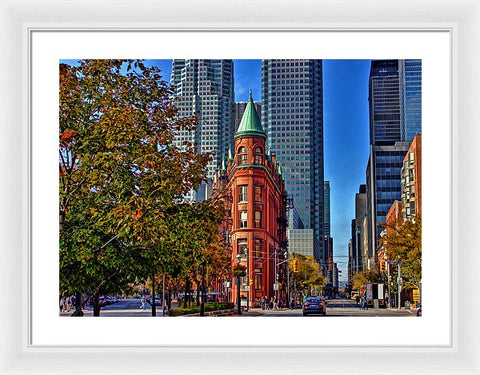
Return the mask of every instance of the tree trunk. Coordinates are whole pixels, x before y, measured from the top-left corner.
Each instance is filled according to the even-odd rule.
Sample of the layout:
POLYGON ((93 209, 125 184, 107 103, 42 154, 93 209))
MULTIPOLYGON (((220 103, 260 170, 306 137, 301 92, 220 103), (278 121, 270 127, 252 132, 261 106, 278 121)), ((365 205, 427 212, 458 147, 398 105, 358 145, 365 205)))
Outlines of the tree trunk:
POLYGON ((185 287, 184 304, 184 308, 187 308, 187 299, 189 299, 189 280, 187 276, 186 278, 185 287))
POLYGON ((83 302, 82 297, 83 297, 81 293, 77 292, 75 295, 76 299, 76 304, 75 308, 76 308, 72 316, 83 316, 84 314, 82 310, 82 304, 83 302))
POLYGON ((196 303, 198 307, 200 304, 200 282, 197 280, 195 280, 196 286, 196 303))
POLYGON ((93 316, 96 317, 100 316, 100 312, 101 308, 99 298, 99 292, 98 292, 94 294, 94 307, 93 316))
POLYGON ((152 278, 152 295, 151 299, 152 311, 152 316, 156 316, 156 311, 155 294, 156 294, 155 289, 155 273, 153 273, 152 278))
POLYGON ((65 223, 65 211, 61 209, 59 211, 59 225, 60 233, 63 232, 64 227, 65 223))

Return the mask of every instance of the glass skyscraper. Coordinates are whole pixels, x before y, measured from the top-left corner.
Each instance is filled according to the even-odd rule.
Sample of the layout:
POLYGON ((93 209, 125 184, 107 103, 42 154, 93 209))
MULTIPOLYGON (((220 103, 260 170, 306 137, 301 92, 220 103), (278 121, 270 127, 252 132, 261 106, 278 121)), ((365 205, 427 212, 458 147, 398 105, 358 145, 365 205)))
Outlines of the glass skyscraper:
POLYGON ((390 144, 401 140, 400 92, 398 60, 382 60, 380 61, 372 61, 371 66, 369 84, 370 125, 370 145, 390 144))
POLYGON ((296 60, 262 60, 262 123, 267 132, 270 151, 276 154, 277 160, 281 163, 287 191, 294 199, 294 204, 304 224, 306 229, 313 229, 313 234, 321 249, 318 261, 324 265, 326 264, 326 256, 323 249, 324 227, 324 193, 323 186, 324 180, 323 145, 323 94, 322 61, 318 60, 294 59, 296 60))
MULTIPOLYGON (((233 60, 178 59, 174 59, 172 64, 171 83, 175 88, 175 94, 177 98, 176 104, 179 109, 179 116, 191 116, 196 115, 199 123, 195 131, 181 130, 176 136, 174 142, 180 147, 185 140, 197 144, 198 152, 204 153, 213 152, 213 160, 209 162, 207 176, 209 180, 213 179, 216 170, 221 169, 221 163, 227 156, 229 148, 233 146, 234 120, 234 93, 233 60)), ((210 195, 211 184, 202 184, 197 193, 191 193, 190 199, 203 200, 210 195)))
POLYGON ((375 264, 379 236, 384 228, 378 224, 386 222, 386 216, 394 201, 401 199, 401 170, 404 158, 414 135, 421 132, 421 60, 380 60, 371 62, 369 85, 370 131, 370 155, 366 172, 367 187, 368 252, 369 264, 375 264))
POLYGON ((422 86, 421 82, 422 78, 422 65, 420 59, 407 59, 405 60, 400 60, 399 69, 399 73, 401 80, 402 122, 402 139, 411 142, 416 134, 421 133, 421 116, 422 112, 421 103, 421 96, 422 86))

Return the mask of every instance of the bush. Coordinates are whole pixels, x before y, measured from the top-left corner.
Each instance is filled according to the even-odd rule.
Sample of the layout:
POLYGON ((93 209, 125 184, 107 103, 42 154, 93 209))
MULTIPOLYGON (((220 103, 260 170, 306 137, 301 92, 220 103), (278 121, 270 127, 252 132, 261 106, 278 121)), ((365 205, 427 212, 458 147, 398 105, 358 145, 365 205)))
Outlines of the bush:
MULTIPOLYGON (((194 305, 194 306, 187 308, 170 309, 168 313, 169 316, 177 316, 193 314, 200 312, 200 308, 198 305, 194 305)), ((215 302, 210 302, 205 304, 205 311, 213 311, 230 309, 234 309, 234 304, 229 302, 221 302, 223 303, 215 302)))
POLYGON ((171 316, 178 316, 192 314, 201 312, 199 307, 192 307, 190 308, 185 308, 171 309, 168 311, 168 315, 171 316))

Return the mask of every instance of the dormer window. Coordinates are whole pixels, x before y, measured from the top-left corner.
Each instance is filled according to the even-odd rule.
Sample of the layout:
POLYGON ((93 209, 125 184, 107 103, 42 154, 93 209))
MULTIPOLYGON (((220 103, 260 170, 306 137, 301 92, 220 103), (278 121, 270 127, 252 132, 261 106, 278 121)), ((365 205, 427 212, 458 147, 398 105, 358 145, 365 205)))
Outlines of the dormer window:
POLYGON ((263 162, 263 155, 262 148, 258 147, 255 150, 255 164, 261 165, 263 162))
POLYGON ((238 151, 238 165, 243 165, 247 164, 247 151, 245 147, 240 147, 238 151))

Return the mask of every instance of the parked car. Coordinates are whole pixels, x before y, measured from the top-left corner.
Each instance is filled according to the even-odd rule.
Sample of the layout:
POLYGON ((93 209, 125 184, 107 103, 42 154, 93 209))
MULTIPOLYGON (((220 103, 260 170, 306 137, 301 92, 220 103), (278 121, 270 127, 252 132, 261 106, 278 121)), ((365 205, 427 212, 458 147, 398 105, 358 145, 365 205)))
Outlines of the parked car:
POLYGON ((307 297, 307 298, 303 304, 302 307, 303 316, 305 316, 309 314, 321 314, 326 315, 326 308, 324 299, 321 297, 307 297))

